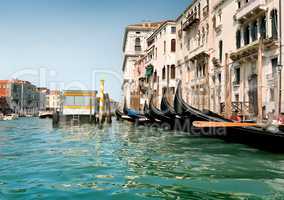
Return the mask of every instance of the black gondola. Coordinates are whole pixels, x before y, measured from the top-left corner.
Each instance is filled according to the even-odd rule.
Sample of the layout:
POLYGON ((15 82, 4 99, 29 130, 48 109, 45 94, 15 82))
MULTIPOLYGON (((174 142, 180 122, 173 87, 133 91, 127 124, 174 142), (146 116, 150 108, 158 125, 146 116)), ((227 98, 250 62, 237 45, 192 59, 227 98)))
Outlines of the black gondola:
MULTIPOLYGON (((207 128, 205 132, 217 137, 221 136, 221 138, 229 142, 235 142, 249 145, 260 149, 267 150, 280 153, 284 153, 284 133, 279 130, 274 130, 274 131, 258 127, 232 127, 228 128, 207 128), (219 132, 220 134, 215 134, 219 132)), ((210 111, 206 114, 203 112, 189 105, 182 99, 181 88, 181 82, 179 82, 174 102, 174 107, 176 112, 182 114, 185 118, 189 118, 191 122, 196 121, 205 121, 228 122, 232 122, 232 121, 224 118, 219 115, 214 113, 210 111)))
POLYGON ((161 110, 165 115, 173 118, 178 117, 176 112, 175 111, 173 105, 172 107, 168 101, 166 94, 166 92, 165 92, 162 97, 160 108, 161 110))
POLYGON ((156 119, 160 121, 161 128, 166 129, 175 129, 176 126, 178 122, 175 116, 175 114, 169 114, 168 110, 165 112, 162 111, 155 107, 153 103, 153 96, 151 96, 149 106, 149 112, 150 116, 151 116, 156 119))
MULTIPOLYGON (((150 121, 146 116, 132 109, 127 108, 126 99, 124 100, 123 113, 123 114, 121 117, 121 119, 135 124, 136 125, 143 125, 149 123, 150 121)), ((122 112, 118 111, 118 114, 122 114, 122 113, 122 112)))

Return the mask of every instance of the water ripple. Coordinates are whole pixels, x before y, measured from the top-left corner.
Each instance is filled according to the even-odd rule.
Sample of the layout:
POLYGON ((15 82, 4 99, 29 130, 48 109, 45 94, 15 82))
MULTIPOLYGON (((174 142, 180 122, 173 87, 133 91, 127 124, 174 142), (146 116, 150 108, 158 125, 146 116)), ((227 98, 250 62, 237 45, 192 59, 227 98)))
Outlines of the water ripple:
POLYGON ((79 128, 65 127, 53 130, 51 120, 27 119, 21 119, 16 121, 0 122, 0 199, 94 199, 145 199, 233 199, 284 199, 284 157, 280 155, 275 155, 237 144, 228 144, 220 140, 184 136, 184 134, 156 129, 147 130, 142 127, 136 128, 128 124, 115 122, 110 126, 106 126, 101 130, 94 126, 86 125, 79 128))

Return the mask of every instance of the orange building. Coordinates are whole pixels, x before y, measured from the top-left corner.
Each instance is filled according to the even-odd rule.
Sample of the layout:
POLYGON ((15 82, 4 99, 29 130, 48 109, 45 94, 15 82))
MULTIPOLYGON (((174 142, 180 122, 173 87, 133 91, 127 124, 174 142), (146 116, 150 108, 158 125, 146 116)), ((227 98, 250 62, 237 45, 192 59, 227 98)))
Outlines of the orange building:
POLYGON ((0 80, 0 97, 8 97, 10 92, 9 91, 11 81, 7 80, 0 80))

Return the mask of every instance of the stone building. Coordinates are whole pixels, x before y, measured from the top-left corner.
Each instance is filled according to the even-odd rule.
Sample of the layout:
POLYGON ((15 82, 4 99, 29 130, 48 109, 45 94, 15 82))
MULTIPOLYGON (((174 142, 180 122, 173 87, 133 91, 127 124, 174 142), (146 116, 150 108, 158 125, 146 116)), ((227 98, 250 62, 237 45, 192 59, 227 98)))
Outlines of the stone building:
POLYGON ((277 116, 279 111, 279 101, 280 79, 279 66, 283 65, 280 61, 280 37, 279 4, 280 1, 276 0, 247 0, 249 1, 240 0, 232 3, 237 4, 237 9, 234 10, 234 15, 233 17, 236 22, 237 29, 235 32, 235 50, 230 53, 230 57, 233 62, 231 68, 233 79, 233 90, 232 100, 236 102, 248 102, 249 114, 256 115, 260 112, 274 112, 277 116), (261 72, 258 67, 259 59, 259 48, 262 48, 262 57, 261 72), (259 85, 258 80, 259 75, 262 81, 261 86, 261 96, 258 95, 259 90, 257 89, 259 85), (263 106, 262 111, 257 106, 259 100, 263 106))
POLYGON ((63 100, 63 95, 61 91, 57 90, 50 90, 46 97, 46 102, 47 100, 46 105, 47 103, 46 108, 46 109, 51 111, 62 110, 63 100))
POLYGON ((146 70, 146 78, 148 83, 149 81, 151 88, 152 92, 155 96, 155 102, 158 106, 161 100, 161 99, 164 92, 168 91, 168 95, 170 100, 172 100, 175 93, 176 85, 176 25, 176 21, 165 21, 147 40, 147 49, 145 66, 146 70), (147 71, 151 71, 148 74, 147 71))
POLYGON ((123 47, 123 55, 124 53, 122 72, 123 70, 123 83, 122 85, 123 97, 126 101, 127 105, 130 106, 131 96, 132 95, 137 95, 135 94, 130 94, 135 90, 134 75, 134 67, 135 63, 139 58, 139 57, 144 55, 147 45, 146 39, 152 34, 155 29, 159 27, 160 23, 152 23, 147 22, 139 24, 135 24, 127 26, 124 34, 123 47))
POLYGON ((39 93, 36 86, 27 81, 19 80, 4 80, 0 81, 1 92, 0 93, 2 99, 1 102, 2 108, 2 112, 9 113, 27 114, 32 114, 32 115, 37 113, 39 109, 39 93), (4 104, 4 108, 3 110, 3 106, 4 104))
POLYGON ((176 53, 177 65, 177 69, 179 73, 179 77, 182 81, 183 89, 183 93, 184 99, 188 102, 193 106, 200 109, 208 109, 210 105, 209 104, 209 80, 208 71, 209 73, 208 65, 210 52, 209 41, 208 43, 209 37, 210 29, 209 23, 211 23, 209 5, 210 7, 209 0, 195 0, 177 19, 177 48, 176 53))

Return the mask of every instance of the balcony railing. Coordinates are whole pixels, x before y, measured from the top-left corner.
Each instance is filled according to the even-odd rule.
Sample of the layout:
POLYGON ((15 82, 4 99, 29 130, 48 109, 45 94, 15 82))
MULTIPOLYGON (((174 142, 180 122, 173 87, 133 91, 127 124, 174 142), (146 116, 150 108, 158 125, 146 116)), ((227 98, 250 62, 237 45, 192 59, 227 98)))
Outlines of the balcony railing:
MULTIPOLYGON (((249 109, 249 107, 250 103, 248 102, 232 102, 231 104, 232 112, 236 112, 239 115, 248 115, 250 114, 249 109)), ((225 103, 221 103, 220 108, 221 106, 221 114, 224 114, 225 110, 225 103)))
POLYGON ((200 17, 198 12, 196 12, 192 14, 187 17, 185 22, 183 24, 183 31, 188 31, 190 27, 196 23, 198 23, 200 19, 199 19, 200 17))
POLYGON ((244 22, 245 20, 250 18, 260 13, 265 11, 265 4, 266 4, 265 0, 250 0, 249 2, 244 5, 239 9, 238 8, 236 15, 235 13, 235 18, 240 22, 244 22))
MULTIPOLYGON (((259 47, 260 41, 261 40, 257 40, 253 42, 238 49, 235 52, 231 53, 230 58, 234 61, 246 58, 253 58, 257 59, 257 55, 259 47)), ((275 48, 279 45, 276 40, 272 38, 267 38, 269 39, 264 39, 263 42, 264 47, 268 49, 269 48, 275 48)))

